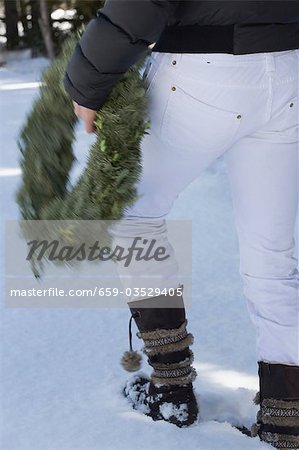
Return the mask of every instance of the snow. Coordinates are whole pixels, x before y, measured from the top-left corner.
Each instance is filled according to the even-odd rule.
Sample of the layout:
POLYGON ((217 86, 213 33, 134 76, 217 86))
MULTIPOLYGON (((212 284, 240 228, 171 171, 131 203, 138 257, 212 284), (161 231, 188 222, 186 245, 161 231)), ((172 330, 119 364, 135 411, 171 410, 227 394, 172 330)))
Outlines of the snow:
POLYGON ((58 8, 51 13, 51 17, 53 21, 54 19, 53 26, 54 28, 58 28, 61 31, 69 30, 72 28, 72 24, 67 20, 69 20, 73 19, 77 12, 76 9, 71 9, 65 10, 61 8, 58 8), (64 18, 65 20, 66 21, 62 22, 61 22, 64 18))
MULTIPOLYGON (((138 375, 134 375, 129 379, 124 388, 124 392, 128 400, 134 407, 136 409, 140 412, 146 414, 150 413, 150 409, 148 404, 146 404, 146 391, 149 384, 149 379, 145 373, 139 371, 138 375), (144 383, 142 388, 140 382, 140 377, 144 379, 144 383)), ((158 397, 161 395, 159 394, 156 396, 158 397)))
POLYGON ((70 19, 73 18, 76 13, 76 10, 74 9, 69 10, 65 10, 61 8, 58 8, 51 13, 51 16, 52 20, 70 19))
POLYGON ((160 405, 159 409, 161 414, 165 420, 169 419, 171 417, 175 417, 180 421, 186 421, 188 418, 188 406, 189 405, 185 404, 176 405, 172 403, 165 402, 160 405))
MULTIPOLYGON (((246 437, 231 426, 229 422, 250 425, 254 422, 257 409, 252 400, 258 388, 255 342, 255 332, 248 316, 239 273, 238 246, 234 228, 230 192, 224 164, 221 157, 180 195, 169 218, 193 219, 193 305, 187 312, 190 331, 196 336, 193 348, 198 376, 195 383, 202 418, 201 422, 189 428, 181 429, 162 421, 154 422, 148 417, 132 409, 121 393, 129 374, 124 372, 119 362, 123 352, 128 349, 127 330, 129 315, 126 309, 43 308, 3 308, 1 333, 2 351, 1 450, 145 450, 174 450, 184 448, 200 450, 255 450, 270 448, 258 440, 246 437)), ((41 70, 48 64, 47 60, 39 58, 30 60, 10 63, 0 69, 1 125, 0 129, 1 153, 1 167, 0 178, 2 219, 1 224, 2 237, 4 220, 19 218, 14 196, 20 181, 19 156, 16 141, 20 129, 37 93, 41 70)), ((94 136, 86 134, 81 123, 77 131, 76 155, 79 161, 73 172, 74 177, 79 174, 94 136)), ((2 239, 1 252, 1 293, 4 286, 4 244, 2 239)), ((151 373, 144 361, 142 369, 144 373, 151 373)))

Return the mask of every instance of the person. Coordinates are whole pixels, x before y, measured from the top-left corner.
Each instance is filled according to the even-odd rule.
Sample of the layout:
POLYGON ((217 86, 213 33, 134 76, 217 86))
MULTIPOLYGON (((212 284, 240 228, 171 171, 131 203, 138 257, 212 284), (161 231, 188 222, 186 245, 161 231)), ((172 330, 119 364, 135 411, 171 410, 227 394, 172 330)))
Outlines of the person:
MULTIPOLYGON (((240 256, 240 273, 250 316, 257 330, 259 393, 257 398, 260 408, 253 434, 276 448, 299 448, 299 315, 297 259, 295 253, 295 234, 298 200, 299 78, 299 1, 237 1, 107 0, 89 23, 68 64, 64 80, 65 88, 73 100, 76 115, 83 119, 88 133, 94 131, 95 114, 104 104, 111 90, 127 70, 151 49, 144 76, 149 105, 151 128, 142 141, 142 175, 137 186, 140 197, 127 211, 124 220, 115 231, 115 239, 124 244, 135 235, 146 237, 153 236, 170 251, 170 259, 158 276, 154 264, 150 267, 158 287, 167 293, 146 298, 129 298, 128 305, 139 331, 149 363, 154 369, 150 378, 136 376, 126 384, 124 392, 135 408, 144 407, 143 411, 155 420, 165 420, 180 427, 194 424, 199 417, 199 409, 192 385, 195 375, 191 345, 194 337, 187 331, 186 315, 176 261, 166 235, 165 219, 179 194, 217 158, 223 154, 226 162, 231 189, 240 256), (175 288, 175 295, 170 295, 170 288, 175 288)), ((125 282, 132 286, 146 267, 133 265, 125 282)))

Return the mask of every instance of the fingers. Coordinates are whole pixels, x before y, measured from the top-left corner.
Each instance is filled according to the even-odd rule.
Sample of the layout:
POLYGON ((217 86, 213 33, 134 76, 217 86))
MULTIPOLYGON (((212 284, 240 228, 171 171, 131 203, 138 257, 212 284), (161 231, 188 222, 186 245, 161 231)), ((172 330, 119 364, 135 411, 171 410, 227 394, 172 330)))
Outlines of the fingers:
POLYGON ((85 126, 85 129, 87 133, 91 133, 95 132, 95 126, 94 122, 96 113, 94 111, 85 109, 83 112, 82 118, 83 118, 85 126))
POLYGON ((75 101, 71 102, 73 103, 73 106, 75 114, 77 115, 78 110, 78 106, 79 106, 75 101))
POLYGON ((74 111, 77 117, 82 119, 84 122, 85 131, 88 133, 92 133, 96 131, 94 122, 96 117, 96 111, 89 109, 77 104, 74 100, 73 103, 74 111))

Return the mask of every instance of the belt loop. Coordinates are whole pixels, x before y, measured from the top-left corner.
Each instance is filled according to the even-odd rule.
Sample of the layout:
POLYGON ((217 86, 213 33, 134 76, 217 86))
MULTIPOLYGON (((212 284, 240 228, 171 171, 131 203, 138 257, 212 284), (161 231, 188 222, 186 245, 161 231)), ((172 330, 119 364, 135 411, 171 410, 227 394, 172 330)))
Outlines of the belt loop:
POLYGON ((183 54, 181 53, 174 53, 169 55, 171 56, 171 57, 169 61, 169 65, 172 71, 173 69, 174 73, 180 73, 182 69, 181 64, 181 62, 183 54))
POLYGON ((266 63, 266 71, 269 72, 274 72, 275 70, 275 62, 274 55, 271 53, 265 53, 266 63))

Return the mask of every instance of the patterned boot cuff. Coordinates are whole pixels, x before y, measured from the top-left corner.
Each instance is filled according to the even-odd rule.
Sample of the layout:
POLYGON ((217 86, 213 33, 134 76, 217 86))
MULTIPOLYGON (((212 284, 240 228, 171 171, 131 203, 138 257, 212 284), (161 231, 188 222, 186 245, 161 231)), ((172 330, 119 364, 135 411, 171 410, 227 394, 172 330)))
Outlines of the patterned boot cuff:
POLYGON ((299 448, 299 400, 292 400, 288 401, 275 399, 271 398, 265 399, 260 403, 260 396, 258 392, 254 400, 255 404, 260 404, 260 409, 257 416, 257 423, 252 426, 252 437, 259 435, 262 441, 266 442, 278 449, 295 449, 299 448))
POLYGON ((281 434, 269 432, 261 432, 260 436, 262 441, 266 442, 267 443, 280 450, 283 449, 293 449, 295 450, 299 448, 299 436, 292 435, 286 434, 281 434))
POLYGON ((154 369, 152 375, 152 379, 153 383, 157 384, 170 385, 181 385, 190 383, 194 381, 197 375, 196 370, 192 366, 194 359, 193 352, 190 351, 190 356, 186 358, 182 361, 175 363, 156 363, 150 362, 150 364, 154 369))
POLYGON ((185 320, 179 328, 175 329, 158 329, 153 331, 147 332, 138 332, 137 336, 144 341, 144 353, 149 356, 154 355, 160 353, 167 353, 182 350, 193 344, 193 335, 187 332, 186 328, 187 324, 187 320, 185 320))

